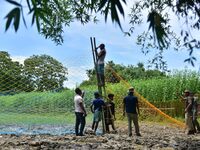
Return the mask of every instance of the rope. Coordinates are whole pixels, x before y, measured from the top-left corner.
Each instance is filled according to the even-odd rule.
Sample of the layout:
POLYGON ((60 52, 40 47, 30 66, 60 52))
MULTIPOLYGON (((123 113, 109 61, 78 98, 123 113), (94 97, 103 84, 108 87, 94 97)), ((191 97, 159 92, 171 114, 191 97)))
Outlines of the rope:
MULTIPOLYGON (((175 119, 163 112, 155 106, 152 104, 141 95, 136 91, 135 90, 135 94, 139 99, 139 100, 143 101, 145 103, 150 107, 163 116, 168 119, 172 122, 178 125, 179 127, 184 128, 186 127, 184 123, 175 119)), ((123 84, 124 82, 124 84, 128 89, 131 85, 125 80, 117 73, 115 71, 112 67, 108 65, 108 69, 112 72, 115 77, 119 79, 123 84)))

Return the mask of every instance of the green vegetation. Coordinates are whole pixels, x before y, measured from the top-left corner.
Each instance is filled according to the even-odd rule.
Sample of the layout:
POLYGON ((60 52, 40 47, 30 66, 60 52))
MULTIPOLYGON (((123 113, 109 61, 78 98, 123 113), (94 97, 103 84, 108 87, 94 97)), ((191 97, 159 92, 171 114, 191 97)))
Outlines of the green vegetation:
POLYGON ((180 97, 185 89, 189 89, 191 92, 196 93, 200 92, 200 76, 198 73, 191 71, 186 70, 182 71, 178 71, 171 74, 166 77, 159 77, 151 79, 147 79, 143 80, 143 79, 138 80, 134 80, 130 82, 131 84, 135 86, 137 90, 142 96, 146 98, 151 102, 157 102, 155 101, 162 102, 166 102, 180 100, 180 97))
MULTIPOLYGON (((67 112, 68 113, 36 113, 32 114, 26 113, 0 113, 0 125, 7 125, 18 124, 35 125, 46 124, 50 125, 57 124, 58 125, 74 124, 75 115, 76 114, 67 112)), ((91 123, 92 121, 92 116, 93 115, 89 114, 86 119, 87 123, 91 123)))
MULTIPOLYGON (((21 113, 49 113, 53 112, 58 113, 68 112, 72 112, 74 107, 74 101, 73 99, 74 95, 74 91, 72 90, 65 90, 61 92, 36 92, 24 93, 8 96, 0 96, 0 112, 4 112, 21 113)), ((87 91, 86 93, 85 100, 86 106, 89 107, 91 100, 93 97, 93 92, 87 91)))
MULTIPOLYGON (((117 77, 116 76, 113 72, 117 73, 120 77, 127 81, 130 81, 134 79, 149 79, 157 77, 166 77, 166 75, 165 73, 158 70, 145 69, 144 64, 142 63, 138 63, 135 67, 134 65, 130 65, 126 66, 122 64, 116 64, 112 61, 108 61, 110 62, 106 63, 105 70, 105 78, 107 83, 119 83, 121 79, 117 77)), ((96 81, 96 73, 94 69, 91 69, 86 71, 87 77, 88 75, 89 80, 85 81, 82 82, 81 86, 93 85, 97 84, 96 81)))
POLYGON ((23 65, 16 61, 13 61, 8 53, 3 51, 0 51, 0 95, 8 95, 12 93, 13 94, 25 91, 25 92, 38 91, 43 91, 56 90, 58 91, 63 89, 63 84, 67 79, 67 77, 66 77, 68 73, 66 68, 59 62, 50 56, 46 55, 34 55, 24 61, 24 65, 23 65))
MULTIPOLYGON (((0 96, 0 120, 1 124, 8 123, 8 124, 15 123, 20 123, 20 122, 28 124, 36 123, 40 124, 45 123, 51 124, 56 123, 63 124, 72 122, 74 119, 73 115, 74 109, 74 101, 73 103, 74 91, 72 90, 64 90, 60 92, 26 92, 13 95, 0 96)), ((200 92, 200 81, 199 74, 194 72, 185 70, 183 71, 175 72, 169 75, 165 76, 161 76, 156 78, 132 80, 133 81, 128 82, 137 89, 135 90, 140 93, 144 97, 153 104, 159 108, 175 108, 171 110, 164 110, 164 112, 172 116, 177 117, 183 117, 183 104, 180 100, 180 96, 184 89, 189 89, 193 92, 198 93, 200 92)), ((107 83, 107 93, 114 93, 115 95, 116 110, 118 118, 120 118, 122 113, 122 103, 123 97, 127 95, 127 86, 122 82, 114 83, 107 83)), ((89 107, 93 98, 93 94, 97 89, 96 85, 91 85, 83 86, 82 84, 81 89, 85 90, 85 95, 84 99, 88 113, 90 111, 89 107)), ((145 115, 141 118, 145 119, 152 116, 145 115)), ((142 102, 141 107, 145 107, 142 102)), ((151 110, 155 116, 154 110, 151 110)))

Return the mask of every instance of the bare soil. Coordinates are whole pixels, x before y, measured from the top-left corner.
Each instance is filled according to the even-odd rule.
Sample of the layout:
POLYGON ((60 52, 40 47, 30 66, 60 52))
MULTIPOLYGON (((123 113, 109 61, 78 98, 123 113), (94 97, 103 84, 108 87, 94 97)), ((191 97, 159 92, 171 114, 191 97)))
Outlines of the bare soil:
POLYGON ((48 150, 66 149, 75 150, 90 150, 97 149, 95 150, 109 149, 113 149, 128 150, 132 149, 141 150, 155 150, 159 149, 164 150, 196 150, 200 149, 200 134, 190 135, 186 135, 184 129, 170 125, 164 125, 156 123, 152 123, 140 122, 141 138, 133 134, 133 136, 129 138, 127 131, 127 122, 122 122, 117 124, 116 123, 117 129, 117 133, 113 133, 101 135, 94 135, 90 134, 90 127, 87 126, 85 136, 75 136, 73 133, 56 135, 48 134, 29 134, 31 135, 23 134, 4 134, 0 135, 0 149, 5 150, 15 149, 24 150, 37 150, 41 149, 48 150))

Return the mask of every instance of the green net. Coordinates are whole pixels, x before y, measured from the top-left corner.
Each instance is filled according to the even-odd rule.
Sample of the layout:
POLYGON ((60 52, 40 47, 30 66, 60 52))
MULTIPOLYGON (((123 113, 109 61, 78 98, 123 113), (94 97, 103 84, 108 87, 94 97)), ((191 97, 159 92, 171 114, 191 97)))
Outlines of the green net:
MULTIPOLYGON (((74 108, 74 88, 78 86, 83 81, 89 79, 86 70, 95 68, 92 59, 92 55, 79 56, 75 56, 65 60, 61 63, 50 56, 46 55, 34 55, 24 61, 24 65, 12 60, 7 52, 0 52, 0 119, 1 133, 16 130, 20 131, 26 129, 26 132, 30 131, 34 131, 35 128, 49 130, 58 133, 62 133, 73 132, 73 125, 75 121, 74 108), (56 131, 48 129, 46 128, 52 126, 56 131)), ((105 74, 106 88, 106 94, 111 93, 115 94, 114 101, 116 104, 116 109, 117 119, 123 119, 122 115, 123 99, 127 94, 127 89, 131 86, 135 86, 136 90, 136 96, 138 97, 141 110, 140 120, 147 119, 153 121, 164 121, 169 122, 180 127, 184 127, 183 118, 181 121, 174 119, 176 113, 184 113, 183 112, 183 104, 178 101, 173 104, 167 101, 164 102, 158 101, 151 104, 148 98, 148 92, 153 96, 152 91, 147 89, 147 93, 146 97, 144 97, 138 93, 137 89, 141 91, 145 91, 143 87, 137 86, 137 83, 130 83, 122 78, 117 72, 107 65, 105 74)), ((87 111, 90 112, 90 107, 91 102, 93 98, 93 93, 98 89, 95 81, 92 85, 86 84, 80 88, 85 91, 85 95, 84 100, 87 111)), ((191 83, 191 87, 200 88, 195 86, 200 82, 199 77, 194 77, 194 84, 185 77, 183 82, 190 81, 187 84, 191 83)), ((87 122, 89 125, 92 121, 92 113, 88 113, 87 122)), ((183 86, 178 90, 182 90, 183 86)), ((105 101, 108 98, 104 97, 105 101)), ((38 133, 43 133, 44 130, 38 133)))

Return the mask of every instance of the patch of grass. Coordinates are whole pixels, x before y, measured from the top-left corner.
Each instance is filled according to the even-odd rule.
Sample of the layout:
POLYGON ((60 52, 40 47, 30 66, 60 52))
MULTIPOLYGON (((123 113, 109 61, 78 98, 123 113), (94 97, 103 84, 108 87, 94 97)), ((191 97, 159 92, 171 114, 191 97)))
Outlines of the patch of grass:
MULTIPOLYGON (((18 113, 0 113, 0 125, 3 125, 8 124, 6 125, 15 124, 13 125, 18 124, 16 125, 22 124, 29 125, 33 125, 38 124, 36 125, 44 124, 48 124, 52 125, 54 124, 61 125, 65 125, 74 124, 75 122, 75 114, 73 113, 40 113, 36 114, 18 113)), ((91 123, 92 121, 92 114, 89 114, 86 118, 87 123, 91 123)))

